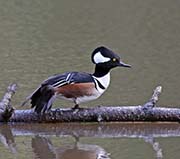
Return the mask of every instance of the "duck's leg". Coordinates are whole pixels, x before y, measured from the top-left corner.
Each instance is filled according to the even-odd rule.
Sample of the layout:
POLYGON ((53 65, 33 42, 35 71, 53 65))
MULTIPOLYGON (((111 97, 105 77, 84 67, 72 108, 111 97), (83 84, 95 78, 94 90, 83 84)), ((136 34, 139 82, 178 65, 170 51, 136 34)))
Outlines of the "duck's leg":
POLYGON ((73 102, 74 102, 75 105, 74 105, 73 109, 79 109, 79 105, 77 101, 77 98, 74 98, 73 102))
POLYGON ((74 104, 76 105, 72 108, 75 109, 79 109, 79 105, 78 104, 74 104))

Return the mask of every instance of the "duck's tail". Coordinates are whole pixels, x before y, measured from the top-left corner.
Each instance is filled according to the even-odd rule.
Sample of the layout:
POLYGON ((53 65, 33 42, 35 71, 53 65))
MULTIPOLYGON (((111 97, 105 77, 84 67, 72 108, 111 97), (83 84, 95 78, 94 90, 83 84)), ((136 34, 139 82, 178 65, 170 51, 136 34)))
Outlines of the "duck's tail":
POLYGON ((31 101, 31 108, 36 108, 34 109, 38 114, 42 112, 43 113, 51 109, 52 104, 55 98, 55 92, 53 87, 49 85, 43 85, 41 86, 34 91, 31 95, 26 98, 26 99, 22 104, 23 107, 30 99, 31 101))

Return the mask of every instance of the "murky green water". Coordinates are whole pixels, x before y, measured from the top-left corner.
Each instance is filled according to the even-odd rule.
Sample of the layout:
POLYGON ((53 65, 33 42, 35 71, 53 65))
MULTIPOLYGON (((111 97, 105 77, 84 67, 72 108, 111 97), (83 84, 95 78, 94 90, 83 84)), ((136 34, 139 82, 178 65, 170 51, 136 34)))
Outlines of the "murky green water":
MULTIPOLYGON (((93 49, 100 45, 104 45, 109 47, 120 54, 123 60, 128 63, 133 65, 133 69, 113 69, 111 84, 107 92, 98 100, 84 104, 84 106, 105 105, 138 105, 144 103, 150 96, 154 88, 158 85, 163 85, 163 92, 158 105, 173 106, 179 106, 180 100, 179 83, 180 75, 179 69, 180 67, 180 10, 180 1, 176 0, 172 1, 168 0, 150 0, 146 1, 142 0, 116 0, 112 1, 104 0, 96 0, 87 1, 79 0, 75 1, 65 0, 56 0, 52 1, 42 0, 38 1, 6 0, 7 1, 0 0, 0 64, 1 68, 0 87, 0 94, 2 96, 8 84, 16 81, 20 85, 13 102, 17 109, 19 105, 27 95, 33 91, 40 83, 50 75, 67 71, 82 71, 93 72, 94 67, 90 60, 90 56, 93 49)), ((88 154, 90 150, 99 149, 96 146, 111 154, 109 157, 114 159, 127 158, 156 158, 156 154, 152 147, 142 139, 136 138, 116 137, 118 138, 97 137, 93 138, 86 136, 80 144, 89 145, 88 154), (90 149, 91 145, 95 145, 94 149, 90 149)), ((58 149, 69 150, 73 153, 74 138, 64 136, 58 137, 49 135, 51 139, 36 136, 38 135, 20 135, 15 137, 18 155, 8 148, 5 148, 3 144, 0 144, 1 158, 8 156, 7 158, 28 158, 44 158, 37 154, 33 145, 38 145, 41 147, 42 142, 48 145, 51 141, 58 152, 52 151, 50 159, 58 156, 53 154, 63 151, 58 149)), ((180 141, 179 137, 162 138, 159 135, 157 139, 162 149, 164 158, 178 158, 180 154, 179 151, 180 141)), ((57 101, 55 105, 71 106, 73 104, 63 101, 57 101)), ((93 158, 93 154, 88 158, 93 158)), ((46 151, 45 147, 42 152, 46 151)), ((78 152, 83 156, 82 152, 78 152)), ((68 159, 73 157, 65 157, 68 159)))
POLYGON ((24 158, 47 159, 99 159, 127 159, 131 158, 136 159, 150 159, 155 158, 159 159, 163 158, 174 159, 179 158, 179 140, 180 124, 156 124, 148 123, 144 124, 140 123, 125 123, 91 124, 65 124, 27 124, 5 125, 0 125, 0 137, 1 141, 0 150, 0 158, 16 158, 24 158))

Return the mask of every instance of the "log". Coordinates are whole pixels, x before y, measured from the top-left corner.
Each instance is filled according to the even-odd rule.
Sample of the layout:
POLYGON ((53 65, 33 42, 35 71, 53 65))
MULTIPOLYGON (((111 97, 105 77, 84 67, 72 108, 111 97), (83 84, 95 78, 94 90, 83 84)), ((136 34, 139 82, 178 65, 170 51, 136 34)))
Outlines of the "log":
POLYGON ((0 113, 0 122, 37 122, 65 122, 118 122, 122 121, 135 122, 155 122, 159 121, 180 122, 180 108, 157 107, 156 106, 159 96, 162 90, 162 86, 158 86, 154 91, 153 95, 148 102, 143 105, 135 106, 99 106, 88 108, 80 108, 76 109, 68 108, 61 108, 53 109, 48 112, 42 114, 38 114, 31 109, 25 110, 16 110, 12 111, 13 109, 10 103, 12 96, 16 90, 9 88, 6 94, 10 94, 10 96, 5 95, 3 99, 7 98, 7 103, 3 105, 3 100, 1 102, 2 111, 0 113), (7 109, 7 107, 10 108, 12 109, 7 109))

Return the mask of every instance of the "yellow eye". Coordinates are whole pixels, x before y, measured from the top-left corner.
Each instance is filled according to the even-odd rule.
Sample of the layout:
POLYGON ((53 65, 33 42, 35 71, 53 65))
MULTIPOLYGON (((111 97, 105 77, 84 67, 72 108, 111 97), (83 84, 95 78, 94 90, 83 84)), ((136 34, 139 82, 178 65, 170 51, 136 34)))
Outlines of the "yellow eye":
POLYGON ((114 62, 118 59, 115 58, 113 58, 112 61, 114 62))

